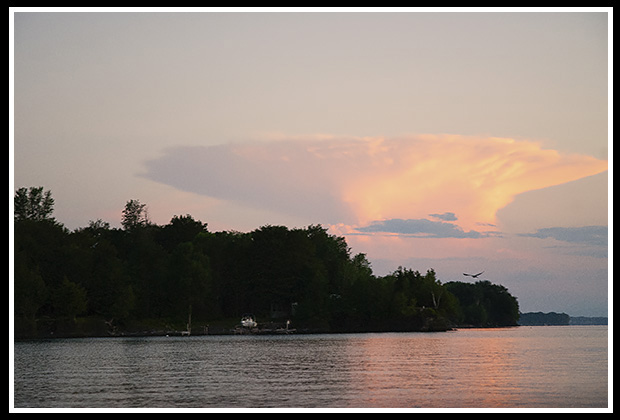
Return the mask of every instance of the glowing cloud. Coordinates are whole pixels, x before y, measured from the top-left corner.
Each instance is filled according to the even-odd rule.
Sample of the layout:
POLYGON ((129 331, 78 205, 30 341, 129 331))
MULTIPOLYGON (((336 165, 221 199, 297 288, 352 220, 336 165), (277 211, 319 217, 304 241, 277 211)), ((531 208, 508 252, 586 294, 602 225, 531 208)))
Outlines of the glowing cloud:
POLYGON ((420 220, 429 216, 446 221, 458 219, 459 227, 470 230, 485 224, 494 224, 496 212, 511 202, 517 194, 569 182, 607 170, 607 162, 583 155, 564 155, 554 150, 543 149, 536 142, 499 138, 471 137, 451 135, 421 135, 396 138, 325 138, 318 140, 301 139, 204 147, 178 147, 167 150, 161 158, 146 163, 147 178, 184 190, 307 218, 312 223, 339 224, 364 226, 374 222, 393 219, 420 220))

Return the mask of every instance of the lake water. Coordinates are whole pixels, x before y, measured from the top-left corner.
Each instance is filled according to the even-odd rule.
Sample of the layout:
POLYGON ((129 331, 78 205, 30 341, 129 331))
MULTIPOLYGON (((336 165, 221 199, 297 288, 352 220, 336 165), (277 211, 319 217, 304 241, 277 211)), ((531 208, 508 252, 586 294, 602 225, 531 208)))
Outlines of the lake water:
POLYGON ((163 407, 186 408, 248 408, 271 407, 296 408, 416 408, 498 407, 521 408, 608 407, 608 326, 550 326, 497 329, 464 329, 441 333, 404 333, 265 336, 217 336, 65 339, 16 342, 14 346, 14 407, 102 408, 163 407))

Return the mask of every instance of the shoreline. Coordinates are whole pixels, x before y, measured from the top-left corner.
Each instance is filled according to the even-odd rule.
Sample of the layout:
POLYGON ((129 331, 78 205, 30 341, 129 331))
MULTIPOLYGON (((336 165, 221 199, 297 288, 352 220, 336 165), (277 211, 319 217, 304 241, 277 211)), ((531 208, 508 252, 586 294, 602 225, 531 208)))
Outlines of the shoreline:
POLYGON ((408 330, 398 329, 376 329, 342 330, 310 329, 306 328, 285 330, 277 330, 268 329, 249 331, 241 331, 234 329, 218 329, 187 334, 187 331, 171 330, 129 331, 120 332, 113 334, 110 333, 106 334, 70 333, 58 334, 54 333, 46 334, 28 335, 15 336, 13 341, 27 341, 81 338, 137 338, 160 337, 194 337, 217 336, 283 336, 306 335, 334 334, 338 335, 357 334, 392 333, 437 333, 471 329, 497 329, 522 327, 521 325, 489 326, 459 325, 447 328, 435 329, 412 329, 408 330))

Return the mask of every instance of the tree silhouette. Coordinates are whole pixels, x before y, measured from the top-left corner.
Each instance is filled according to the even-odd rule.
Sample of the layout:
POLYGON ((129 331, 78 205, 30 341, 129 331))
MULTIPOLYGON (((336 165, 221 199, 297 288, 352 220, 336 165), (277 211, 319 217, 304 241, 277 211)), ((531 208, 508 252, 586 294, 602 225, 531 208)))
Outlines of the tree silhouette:
POLYGON ((122 212, 121 224, 125 230, 130 230, 134 229, 138 227, 145 226, 149 223, 146 205, 141 203, 136 199, 132 199, 127 202, 122 212))
POLYGON ((209 232, 206 224, 187 215, 173 217, 168 224, 161 226, 149 222, 145 205, 136 200, 129 200, 122 211, 122 229, 112 228, 109 223, 98 220, 72 232, 50 218, 53 201, 50 193, 40 188, 19 189, 15 197, 19 216, 14 217, 15 249, 14 309, 16 336, 31 336, 77 328, 76 316, 102 320, 100 333, 146 322, 186 324, 189 309, 194 323, 226 319, 239 319, 242 313, 252 312, 263 322, 291 319, 298 330, 342 332, 444 330, 450 326, 465 324, 481 326, 516 325, 519 316, 517 300, 503 287, 483 280, 474 284, 457 282, 441 283, 432 269, 424 273, 401 267, 386 276, 375 276, 365 254, 353 255, 344 238, 329 234, 327 229, 319 225, 290 229, 284 226, 263 226, 250 232, 209 232))
POLYGON ((29 189, 22 187, 17 190, 14 196, 14 217, 15 221, 28 220, 40 221, 45 220, 51 220, 51 215, 53 212, 54 199, 52 198, 51 191, 43 191, 43 187, 30 187, 29 189))

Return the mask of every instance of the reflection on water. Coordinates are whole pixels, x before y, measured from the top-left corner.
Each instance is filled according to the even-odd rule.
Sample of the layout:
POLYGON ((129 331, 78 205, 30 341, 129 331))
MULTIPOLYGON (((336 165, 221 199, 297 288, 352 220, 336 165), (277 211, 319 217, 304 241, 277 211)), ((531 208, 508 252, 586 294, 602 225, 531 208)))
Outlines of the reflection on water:
POLYGON ((409 402, 408 406, 429 407, 455 407, 464 406, 487 407, 518 406, 519 385, 515 382, 522 374, 519 370, 517 354, 513 340, 497 337, 479 338, 466 340, 461 338, 447 342, 445 338, 431 334, 424 340, 407 341, 404 337, 396 337, 391 340, 384 340, 379 337, 363 341, 360 347, 364 354, 361 358, 366 361, 363 369, 357 371, 365 384, 365 393, 367 400, 361 402, 365 406, 392 406, 399 407, 405 401, 409 402))
POLYGON ((607 407, 607 327, 528 327, 488 330, 463 330, 441 333, 268 336, 222 336, 83 339, 15 342, 14 364, 15 376, 14 391, 16 407, 404 407, 607 407))

